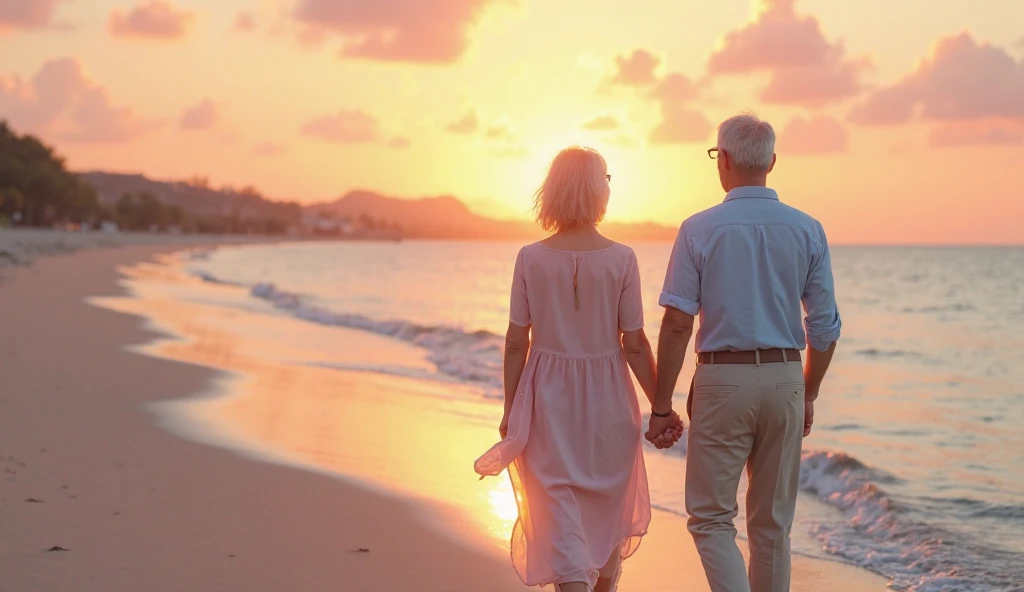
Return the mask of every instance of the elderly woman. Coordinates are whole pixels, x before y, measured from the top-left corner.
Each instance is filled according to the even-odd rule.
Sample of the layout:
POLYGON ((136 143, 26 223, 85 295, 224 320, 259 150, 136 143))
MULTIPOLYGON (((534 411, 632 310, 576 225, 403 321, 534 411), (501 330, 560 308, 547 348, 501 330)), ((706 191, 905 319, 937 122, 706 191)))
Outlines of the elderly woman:
MULTIPOLYGON (((514 270, 504 364, 505 410, 499 429, 503 439, 475 462, 480 475, 496 475, 508 467, 520 512, 510 541, 513 566, 526 585, 554 584, 560 592, 612 591, 619 577, 621 560, 631 556, 647 531, 651 512, 643 455, 639 404, 626 364, 631 368, 648 399, 653 401, 656 387, 655 362, 644 329, 640 278, 634 250, 600 235, 596 227, 605 214, 611 192, 605 159, 592 149, 573 147, 558 153, 536 195, 535 207, 539 224, 554 235, 520 249, 514 270)), ((681 435, 681 421, 673 414, 677 427, 657 444, 669 446, 681 435)))

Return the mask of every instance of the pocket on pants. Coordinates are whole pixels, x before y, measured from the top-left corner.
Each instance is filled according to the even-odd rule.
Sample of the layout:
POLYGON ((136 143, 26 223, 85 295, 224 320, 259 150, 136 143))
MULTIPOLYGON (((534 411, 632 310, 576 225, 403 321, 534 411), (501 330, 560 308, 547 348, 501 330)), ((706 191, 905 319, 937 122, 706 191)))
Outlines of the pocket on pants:
POLYGON ((776 385, 777 391, 788 393, 796 393, 802 395, 805 393, 806 387, 805 382, 802 381, 798 382, 783 382, 776 385))
POLYGON ((724 385, 713 384, 709 385, 695 385, 694 390, 694 395, 702 397, 706 396, 717 397, 729 395, 739 391, 740 387, 737 385, 724 385))

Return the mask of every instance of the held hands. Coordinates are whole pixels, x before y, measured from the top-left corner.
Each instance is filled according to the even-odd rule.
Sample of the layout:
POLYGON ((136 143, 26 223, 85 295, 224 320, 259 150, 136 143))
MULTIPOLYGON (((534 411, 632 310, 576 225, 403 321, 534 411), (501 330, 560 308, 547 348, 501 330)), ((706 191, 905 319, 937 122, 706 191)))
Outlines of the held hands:
MULTIPOLYGON (((649 429, 645 436, 656 448, 663 449, 669 448, 677 442, 682 437, 684 430, 683 422, 677 413, 673 411, 671 417, 661 418, 651 415, 649 429)), ((498 428, 499 433, 502 439, 506 438, 508 433, 509 413, 504 413, 498 428)))
POLYGON ((651 414, 649 425, 649 429, 644 437, 658 449, 666 449, 677 443, 682 436, 684 430, 684 426, 681 419, 674 410, 669 417, 658 417, 651 414))

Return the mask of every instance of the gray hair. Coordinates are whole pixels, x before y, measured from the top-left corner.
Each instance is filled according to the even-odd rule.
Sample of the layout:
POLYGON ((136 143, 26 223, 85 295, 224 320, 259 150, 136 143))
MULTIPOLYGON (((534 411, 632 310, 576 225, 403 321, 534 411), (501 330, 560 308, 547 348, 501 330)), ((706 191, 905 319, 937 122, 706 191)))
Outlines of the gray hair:
POLYGON ((767 171, 771 165, 775 146, 775 132, 769 123, 760 119, 752 113, 745 113, 730 118, 721 123, 718 128, 718 148, 726 152, 730 161, 738 167, 760 172, 767 171))

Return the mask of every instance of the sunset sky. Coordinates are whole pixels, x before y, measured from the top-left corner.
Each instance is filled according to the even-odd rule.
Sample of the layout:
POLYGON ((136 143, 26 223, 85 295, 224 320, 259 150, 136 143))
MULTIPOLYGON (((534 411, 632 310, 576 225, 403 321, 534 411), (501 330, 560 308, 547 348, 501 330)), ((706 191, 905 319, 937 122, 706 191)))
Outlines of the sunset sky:
POLYGON ((774 123, 779 161, 770 181, 785 201, 811 212, 824 223, 834 243, 1023 243, 1024 232, 1024 7, 1019 0, 858 0, 766 0, 603 0, 0 0, 0 118, 55 145, 73 168, 143 173, 161 179, 208 176, 214 185, 254 185, 273 198, 317 202, 359 187, 401 197, 453 194, 487 215, 525 217, 546 164, 559 148, 576 143, 594 146, 606 154, 613 179, 609 220, 677 224, 688 215, 722 199, 717 174, 705 151, 715 143, 714 125, 747 108, 774 123))

